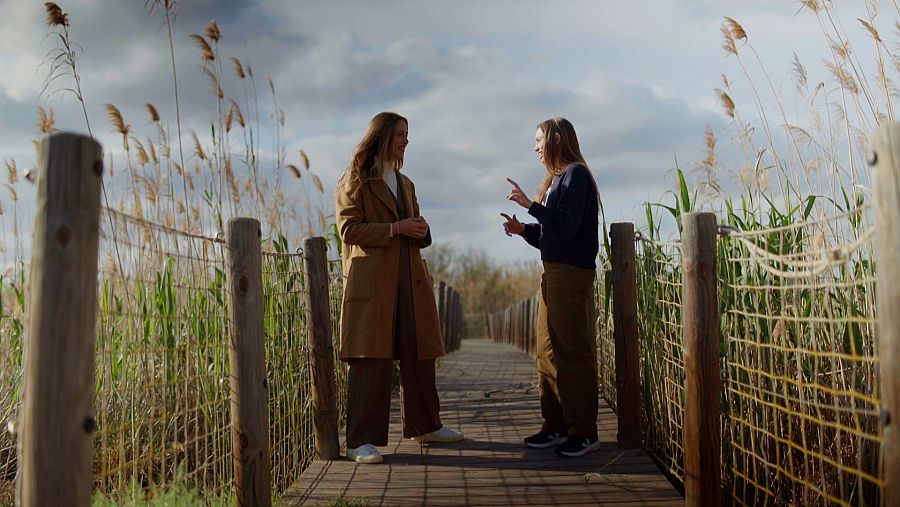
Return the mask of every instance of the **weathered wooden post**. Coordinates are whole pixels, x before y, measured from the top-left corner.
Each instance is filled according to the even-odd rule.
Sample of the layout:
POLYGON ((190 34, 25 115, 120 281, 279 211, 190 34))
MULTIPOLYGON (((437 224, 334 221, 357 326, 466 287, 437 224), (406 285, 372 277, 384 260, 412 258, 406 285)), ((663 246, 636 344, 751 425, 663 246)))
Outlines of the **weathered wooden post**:
POLYGON ((240 506, 271 505, 268 404, 263 325, 264 302, 263 298, 260 241, 261 233, 259 221, 252 218, 232 218, 227 225, 226 241, 228 246, 227 269, 229 324, 229 343, 233 469, 236 500, 240 506))
POLYGON ((524 315, 526 343, 526 352, 531 353, 533 345, 533 331, 532 306, 533 302, 530 297, 523 301, 525 305, 524 315))
POLYGON ((618 446, 624 448, 636 448, 641 446, 640 369, 637 328, 637 301, 634 236, 634 227, 632 223, 613 223, 610 228, 612 272, 613 312, 615 352, 616 397, 618 425, 618 446))
POLYGON ((452 321, 451 344, 452 350, 456 350, 456 345, 459 339, 461 324, 461 309, 459 293, 454 290, 452 294, 452 315, 453 317, 452 321))
POLYGON ((719 333, 716 260, 717 223, 714 213, 695 213, 682 214, 683 294, 682 298, 684 358, 686 372, 684 417, 685 489, 685 505, 696 506, 720 505, 721 501, 720 455, 721 451, 721 387, 719 365, 719 333))
POLYGON ((454 309, 453 332, 451 336, 451 341, 450 346, 452 351, 457 350, 457 344, 461 330, 461 308, 459 304, 459 294, 454 291, 454 298, 453 305, 454 309))
POLYGON ((457 332, 457 321, 458 309, 456 304, 457 300, 457 294, 456 290, 451 290, 449 300, 448 324, 450 329, 449 334, 449 341, 452 351, 452 346, 455 341, 457 332))
POLYGON ((67 133, 58 133, 42 139, 39 152, 37 192, 30 271, 24 396, 20 430, 21 469, 19 497, 22 506, 64 505, 87 506, 91 503, 92 476, 91 467, 92 434, 96 425, 92 410, 94 387, 94 347, 95 339, 100 196, 102 169, 102 147, 90 137, 67 133))
POLYGON ((447 341, 446 308, 446 299, 447 286, 445 282, 441 281, 439 284, 438 307, 439 315, 439 323, 445 345, 447 341))
POLYGON ((878 321, 877 332, 880 363, 883 434, 882 453, 885 483, 883 493, 884 504, 900 501, 900 124, 895 123, 881 127, 876 133, 873 150, 870 160, 874 175, 874 219, 877 231, 874 237, 877 272, 876 292, 878 321))
POLYGON ((330 299, 327 269, 326 240, 321 237, 306 238, 303 249, 305 263, 308 306, 311 315, 307 323, 310 351, 310 361, 312 376, 315 437, 315 445, 318 457, 324 460, 332 460, 340 457, 336 400, 336 387, 334 363, 334 353, 329 303, 330 299))

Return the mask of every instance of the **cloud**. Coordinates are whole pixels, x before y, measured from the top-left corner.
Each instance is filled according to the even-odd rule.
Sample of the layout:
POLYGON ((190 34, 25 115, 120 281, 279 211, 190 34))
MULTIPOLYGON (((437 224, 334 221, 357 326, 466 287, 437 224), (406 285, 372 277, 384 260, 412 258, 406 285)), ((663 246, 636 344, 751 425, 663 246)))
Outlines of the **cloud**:
MULTIPOLYGON (((724 128, 723 115, 709 109, 707 99, 719 76, 708 55, 719 58, 717 14, 700 15, 674 0, 630 4, 588 1, 560 3, 515 1, 438 3, 399 0, 395 2, 314 2, 193 0, 181 3, 175 23, 175 44, 184 133, 191 127, 207 140, 216 105, 189 34, 198 33, 215 17, 224 35, 220 48, 224 57, 235 56, 254 68, 264 122, 274 108, 264 80, 271 74, 287 123, 283 133, 289 159, 296 159, 296 149, 304 149, 326 185, 325 201, 330 205, 332 189, 371 117, 382 110, 394 110, 410 118, 411 143, 405 169, 416 183, 424 215, 430 220, 437 240, 450 240, 461 246, 481 246, 498 259, 534 258, 535 254, 501 232, 498 212, 525 213, 503 199, 508 189, 505 177, 516 177, 527 190, 535 188, 544 170, 531 150, 535 126, 546 118, 563 115, 574 122, 586 157, 603 191, 608 217, 636 217, 636 204, 659 196, 674 185, 674 156, 687 163, 700 157, 705 124, 724 128)), ((160 12, 146 13, 141 2, 92 1, 63 5, 72 12, 72 36, 85 49, 79 60, 93 128, 111 151, 122 143, 108 131, 101 104, 115 103, 139 133, 148 131, 144 103, 153 102, 170 125, 174 120, 174 100, 166 31, 160 12)), ((0 113, 11 119, 2 126, 4 156, 28 151, 37 104, 55 107, 60 128, 84 129, 80 111, 69 97, 58 97, 48 103, 37 98, 41 76, 33 70, 52 44, 39 42, 43 24, 40 5, 4 1, 0 37, 4 44, 0 60, 17 70, 0 78, 0 113)), ((248 81, 239 81, 227 60, 222 62, 224 90, 244 107, 248 81)), ((271 160, 271 132, 261 132, 265 159, 271 160)))

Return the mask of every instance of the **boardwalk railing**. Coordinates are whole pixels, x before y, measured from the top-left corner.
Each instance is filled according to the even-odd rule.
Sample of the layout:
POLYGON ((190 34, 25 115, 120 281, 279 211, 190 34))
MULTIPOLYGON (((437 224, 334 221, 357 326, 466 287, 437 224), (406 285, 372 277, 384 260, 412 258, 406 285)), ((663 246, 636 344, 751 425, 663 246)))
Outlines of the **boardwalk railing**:
MULTIPOLYGON (((324 238, 310 238, 298 253, 288 252, 285 241, 261 242, 259 222, 254 219, 232 219, 224 235, 212 237, 163 225, 162 217, 144 217, 101 206, 99 188, 103 168, 96 143, 75 134, 57 134, 43 139, 29 299, 21 304, 28 316, 27 334, 4 312, 2 322, 4 334, 0 372, 0 412, 8 421, 0 435, 0 504, 11 503, 16 480, 21 504, 88 505, 95 493, 117 501, 141 496, 143 491, 178 483, 198 490, 207 501, 264 505, 287 489, 317 455, 334 454, 346 399, 346 370, 338 358, 338 322, 343 283, 340 261, 327 261, 324 238)), ((447 351, 458 348, 461 306, 458 293, 441 282, 441 313, 447 351)))
MULTIPOLYGON (((892 503, 900 494, 900 440, 896 415, 900 409, 897 367, 900 356, 900 232, 900 128, 884 128, 876 139, 873 160, 876 179, 874 208, 864 204, 835 216, 758 230, 742 231, 732 227, 716 227, 713 214, 684 214, 681 240, 666 243, 635 234, 634 279, 623 277, 630 259, 613 250, 612 259, 602 259, 598 288, 598 356, 602 394, 619 416, 619 445, 628 445, 621 432, 629 428, 622 391, 640 393, 640 432, 642 444, 674 480, 683 483, 688 504, 741 503, 876 505, 892 503), (628 298, 627 284, 637 287, 638 375, 627 375, 633 364, 628 340, 631 304, 616 299, 628 298)), ((534 350, 533 316, 523 310, 528 304, 521 302, 489 317, 491 339, 534 350)), ((615 244, 617 231, 632 224, 613 224, 611 235, 615 244)))

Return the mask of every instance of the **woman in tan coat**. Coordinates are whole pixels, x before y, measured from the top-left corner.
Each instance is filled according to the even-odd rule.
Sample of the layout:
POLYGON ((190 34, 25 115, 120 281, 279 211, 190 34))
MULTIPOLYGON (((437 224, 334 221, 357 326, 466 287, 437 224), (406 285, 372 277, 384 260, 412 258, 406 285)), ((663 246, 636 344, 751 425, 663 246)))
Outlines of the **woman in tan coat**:
POLYGON ((384 459, 375 447, 387 445, 390 403, 394 359, 400 360, 403 436, 425 442, 451 442, 464 439, 461 433, 442 426, 439 415, 439 401, 435 385, 435 359, 445 354, 430 277, 419 251, 431 244, 430 228, 420 214, 414 186, 408 177, 400 173, 408 140, 408 121, 398 114, 383 112, 372 119, 362 140, 356 148, 350 164, 338 184, 336 195, 336 219, 343 246, 342 256, 345 284, 341 315, 341 359, 349 363, 347 427, 347 456, 359 463, 380 463, 384 459))

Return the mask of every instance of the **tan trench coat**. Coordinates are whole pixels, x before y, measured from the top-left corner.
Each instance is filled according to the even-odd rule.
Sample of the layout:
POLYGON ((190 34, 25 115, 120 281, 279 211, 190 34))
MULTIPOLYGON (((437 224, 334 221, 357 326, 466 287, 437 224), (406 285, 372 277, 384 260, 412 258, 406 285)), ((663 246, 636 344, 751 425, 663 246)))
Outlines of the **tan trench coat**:
MULTIPOLYGON (((343 243, 342 262, 345 281, 341 313, 341 359, 362 358, 393 358, 395 308, 398 291, 401 243, 399 237, 390 237, 391 224, 399 220, 397 208, 390 190, 381 178, 364 179, 356 199, 351 199, 345 185, 340 184, 336 196, 336 213, 338 230, 343 243)), ((409 252, 417 346, 419 359, 434 359, 444 355, 443 343, 431 279, 419 250, 432 244, 430 230, 423 239, 411 239, 409 252)), ((398 172, 398 190, 402 191, 412 216, 419 216, 419 208, 413 183, 409 178, 398 172)))

